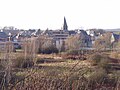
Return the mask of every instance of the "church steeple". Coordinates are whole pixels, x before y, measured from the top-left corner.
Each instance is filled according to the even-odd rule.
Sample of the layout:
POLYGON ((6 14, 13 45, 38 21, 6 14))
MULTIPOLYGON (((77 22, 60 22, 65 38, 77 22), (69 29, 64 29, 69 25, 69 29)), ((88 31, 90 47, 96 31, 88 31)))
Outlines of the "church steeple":
POLYGON ((65 16, 64 18, 64 22, 63 29, 64 31, 68 31, 68 28, 65 16))

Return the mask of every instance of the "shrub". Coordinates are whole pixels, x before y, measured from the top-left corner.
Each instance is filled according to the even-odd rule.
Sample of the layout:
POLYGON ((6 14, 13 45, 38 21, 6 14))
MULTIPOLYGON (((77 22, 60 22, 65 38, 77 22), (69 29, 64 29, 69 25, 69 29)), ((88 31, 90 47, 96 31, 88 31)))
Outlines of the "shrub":
POLYGON ((102 68, 108 72, 108 71, 111 67, 111 65, 109 63, 110 61, 108 57, 104 55, 100 54, 96 53, 98 54, 94 54, 89 57, 89 60, 91 60, 91 64, 94 65, 96 65, 100 68, 102 68))
POLYGON ((109 58, 105 57, 101 59, 98 65, 100 67, 108 71, 109 68, 110 70, 109 60, 110 62, 109 58))
POLYGON ((2 80, 3 78, 5 73, 4 72, 0 72, 0 86, 2 82, 2 80))
POLYGON ((89 75, 88 78, 87 78, 89 83, 88 83, 90 90, 92 90, 94 87, 94 89, 98 86, 96 85, 101 85, 104 81, 107 76, 107 74, 105 70, 103 69, 97 69, 89 75))
POLYGON ((78 50, 69 50, 65 53, 68 55, 77 55, 78 54, 78 50))
POLYGON ((84 54, 85 50, 69 50, 65 53, 68 55, 75 55, 84 54))
POLYGON ((2 65, 1 60, 0 58, 0 70, 3 70, 5 67, 2 65))
POLYGON ((15 59, 13 63, 15 64, 12 66, 19 68, 24 68, 31 67, 35 64, 34 63, 31 59, 30 61, 30 57, 26 57, 26 60, 24 57, 20 56, 21 57, 18 57, 15 59))
POLYGON ((54 53, 58 53, 59 52, 57 48, 53 45, 46 47, 42 47, 39 51, 39 53, 48 54, 54 53))
POLYGON ((119 75, 118 73, 117 77, 115 74, 117 73, 115 72, 116 73, 107 74, 106 70, 105 70, 101 68, 100 69, 96 69, 94 72, 89 75, 88 79, 89 83, 89 87, 91 87, 88 89, 93 90, 101 90, 102 89, 103 90, 103 87, 107 89, 105 90, 110 90, 114 87, 116 87, 119 75))
POLYGON ((103 57, 102 56, 101 54, 97 53, 95 54, 91 54, 93 55, 89 56, 89 60, 91 60, 92 65, 97 65, 103 57))
POLYGON ((44 59, 38 58, 37 57, 36 64, 44 63, 46 61, 44 59))

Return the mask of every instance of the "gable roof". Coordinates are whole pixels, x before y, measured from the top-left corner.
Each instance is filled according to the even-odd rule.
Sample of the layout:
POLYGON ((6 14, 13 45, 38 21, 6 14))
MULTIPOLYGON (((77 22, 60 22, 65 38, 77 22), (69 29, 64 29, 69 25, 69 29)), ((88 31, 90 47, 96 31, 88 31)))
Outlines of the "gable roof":
POLYGON ((82 30, 81 29, 78 33, 82 39, 91 39, 91 38, 87 33, 86 31, 82 30))
POLYGON ((116 34, 113 34, 113 36, 116 42, 117 41, 120 39, 120 35, 116 34))
POLYGON ((27 30, 23 30, 25 31, 20 31, 19 34, 20 36, 25 37, 31 37, 32 32, 31 32, 27 30))
POLYGON ((0 38, 8 38, 8 35, 4 32, 0 32, 0 38))
POLYGON ((3 32, 5 32, 8 36, 10 32, 12 36, 13 34, 13 36, 18 34, 20 31, 21 30, 3 30, 3 32))

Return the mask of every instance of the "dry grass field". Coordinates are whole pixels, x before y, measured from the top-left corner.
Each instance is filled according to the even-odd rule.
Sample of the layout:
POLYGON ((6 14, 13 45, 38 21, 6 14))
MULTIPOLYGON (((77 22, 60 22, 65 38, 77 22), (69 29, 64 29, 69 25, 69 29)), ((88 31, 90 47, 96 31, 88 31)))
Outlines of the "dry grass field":
POLYGON ((26 62, 28 65, 28 62, 24 61, 23 54, 16 52, 18 53, 11 54, 16 56, 14 60, 12 60, 14 65, 12 67, 11 71, 11 75, 10 79, 9 84, 6 85, 5 82, 4 83, 1 81, 4 81, 3 78, 4 77, 1 73, 0 76, 0 89, 3 90, 120 90, 120 70, 119 55, 117 56, 113 54, 115 53, 104 53, 101 55, 100 56, 95 54, 94 56, 90 55, 90 59, 89 57, 85 60, 79 60, 65 59, 59 55, 55 54, 37 54, 36 58, 34 60, 34 65, 30 64, 26 68, 26 62), (21 65, 20 63, 25 63, 25 66, 23 66, 19 67, 19 63, 21 65), (107 56, 109 58, 106 58, 106 54, 107 56), (20 62, 15 62, 18 61, 20 62), (109 61, 111 62, 106 62, 109 61), (94 60, 94 64, 93 62, 94 60))

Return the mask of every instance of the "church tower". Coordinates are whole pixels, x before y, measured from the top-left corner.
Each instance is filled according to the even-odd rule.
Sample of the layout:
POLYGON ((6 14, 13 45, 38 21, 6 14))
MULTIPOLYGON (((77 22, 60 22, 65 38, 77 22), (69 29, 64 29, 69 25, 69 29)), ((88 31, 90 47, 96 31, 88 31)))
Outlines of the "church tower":
POLYGON ((66 18, 64 16, 64 20, 63 29, 64 31, 68 31, 68 26, 67 25, 66 18))

